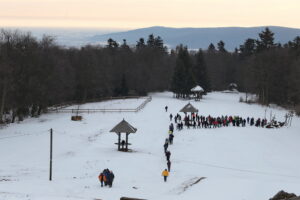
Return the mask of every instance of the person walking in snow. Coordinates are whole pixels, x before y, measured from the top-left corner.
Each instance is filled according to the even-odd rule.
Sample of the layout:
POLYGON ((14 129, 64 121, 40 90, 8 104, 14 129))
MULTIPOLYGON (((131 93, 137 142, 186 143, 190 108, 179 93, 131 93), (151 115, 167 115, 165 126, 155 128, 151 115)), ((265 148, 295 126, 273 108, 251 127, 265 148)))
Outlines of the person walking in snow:
POLYGON ((165 153, 167 161, 171 160, 170 159, 171 153, 172 152, 168 151, 165 153))
POLYGON ((114 179, 114 175, 112 171, 108 171, 107 176, 107 185, 110 187, 112 187, 113 179, 114 179))
POLYGON ((109 187, 112 187, 113 182, 115 177, 113 172, 111 170, 110 173, 110 180, 111 178, 109 187))
POLYGON ((169 159, 167 162, 168 172, 170 172, 171 165, 171 161, 169 159))
POLYGON ((170 121, 172 121, 173 115, 171 114, 168 116, 170 117, 170 121))
POLYGON ((173 134, 174 128, 174 126, 172 122, 169 126, 169 132, 170 130, 173 134))
POLYGON ((166 168, 164 171, 163 169, 162 175, 164 178, 164 182, 168 181, 167 180, 168 175, 169 177, 169 173, 166 168))
POLYGON ((168 142, 165 142, 164 147, 164 151, 166 154, 168 147, 168 142))
POLYGON ((109 182, 109 169, 104 169, 102 173, 103 173, 103 176, 104 186, 107 186, 109 182))
POLYGON ((166 141, 164 142, 169 144, 169 139, 167 137, 165 140, 166 141))
POLYGON ((101 184, 101 187, 103 187, 104 177, 103 173, 100 173, 98 177, 101 184))
POLYGON ((173 144, 173 140, 174 136, 172 132, 170 135, 169 133, 169 143, 172 144, 173 144))
POLYGON ((165 106, 165 110, 167 113, 168 107, 168 106, 165 106))

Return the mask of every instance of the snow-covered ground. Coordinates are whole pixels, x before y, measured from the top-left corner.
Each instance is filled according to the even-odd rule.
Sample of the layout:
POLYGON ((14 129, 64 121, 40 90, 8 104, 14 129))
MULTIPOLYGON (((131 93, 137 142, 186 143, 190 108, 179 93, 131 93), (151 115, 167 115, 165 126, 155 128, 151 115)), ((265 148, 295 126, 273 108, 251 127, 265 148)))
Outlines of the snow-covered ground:
MULTIPOLYGON (((166 167, 166 161, 163 150, 163 144, 168 134, 169 114, 175 115, 188 101, 174 99, 170 92, 152 94, 153 99, 138 113, 103 113, 83 114, 83 121, 77 122, 70 120, 72 114, 62 113, 45 114, 36 119, 28 119, 18 124, 12 124, 0 130, 0 200, 75 200, 81 199, 92 200, 96 199, 109 200, 116 200, 123 196, 141 198, 152 200, 188 200, 197 199, 218 200, 222 199, 243 200, 266 200, 282 189, 300 195, 300 150, 299 146, 300 136, 300 118, 293 117, 292 127, 285 127, 278 129, 269 129, 253 127, 232 127, 212 129, 185 129, 180 132, 175 130, 174 144, 170 146, 172 166, 168 181, 164 183, 161 173, 166 167), (137 133, 128 135, 133 153, 118 152, 116 147, 117 135, 109 131, 124 118, 137 129, 137 133), (108 168, 114 172, 115 180, 112 188, 100 187, 98 180, 98 175, 104 168, 108 168), (54 129, 53 181, 48 181, 49 173, 49 128, 54 129), (189 188, 185 187, 201 177, 207 177, 189 188), (168 113, 163 109, 167 104, 169 108, 168 113)), ((265 113, 268 119, 270 113, 275 114, 277 120, 284 121, 286 110, 245 104, 239 102, 240 94, 231 94, 214 92, 207 95, 199 102, 190 102, 199 110, 199 114, 216 116, 227 115, 238 115, 244 117, 264 117, 265 113)), ((118 106, 129 106, 133 100, 123 100, 118 106)), ((96 106, 102 107, 103 102, 96 106)))
MULTIPOLYGON (((142 104, 145 100, 145 98, 135 98, 133 99, 120 99, 104 101, 100 103, 88 103, 79 105, 79 109, 135 109, 142 104)), ((77 109, 78 107, 78 105, 74 105, 66 107, 66 109, 77 109)))

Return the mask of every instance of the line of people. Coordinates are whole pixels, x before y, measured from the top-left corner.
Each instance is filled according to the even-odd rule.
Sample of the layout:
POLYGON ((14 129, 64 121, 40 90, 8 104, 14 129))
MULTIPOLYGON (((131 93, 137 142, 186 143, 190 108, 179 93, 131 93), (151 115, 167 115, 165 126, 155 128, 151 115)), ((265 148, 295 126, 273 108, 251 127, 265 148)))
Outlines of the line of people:
MULTIPOLYGON (((196 113, 192 113, 189 115, 185 115, 185 116, 182 121, 181 115, 177 114, 174 118, 174 122, 176 123, 176 129, 178 130, 182 130, 184 125, 188 128, 209 128, 226 127, 230 126, 239 127, 245 127, 247 124, 251 126, 262 127, 267 127, 267 119, 261 119, 259 118, 255 120, 253 117, 251 119, 250 117, 244 118, 237 116, 228 116, 214 117, 210 116, 210 115, 206 117, 201 115, 199 115, 196 113)), ((173 117, 171 113, 170 116, 170 121, 172 117, 173 117)))
MULTIPOLYGON (((170 147, 168 146, 173 144, 174 134, 174 124, 172 123, 169 125, 168 138, 165 139, 165 142, 163 146, 166 159, 167 163, 167 167, 164 171, 163 169, 162 175, 164 179, 164 182, 166 182, 168 177, 171 170, 171 162, 170 158, 171 156, 171 152, 167 149, 170 147)), ((170 114, 170 121, 172 121, 172 114, 170 114)), ((164 107, 167 108, 167 107, 168 106, 164 107)), ((167 112, 167 109, 166 110, 167 112)))

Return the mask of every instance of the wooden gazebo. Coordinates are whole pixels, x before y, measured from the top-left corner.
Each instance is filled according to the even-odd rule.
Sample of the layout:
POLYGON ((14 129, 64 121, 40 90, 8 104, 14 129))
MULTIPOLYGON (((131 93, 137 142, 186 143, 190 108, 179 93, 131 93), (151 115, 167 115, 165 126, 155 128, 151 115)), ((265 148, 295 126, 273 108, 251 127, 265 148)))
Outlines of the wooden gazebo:
POLYGON ((196 101, 201 99, 202 97, 203 92, 204 94, 204 89, 200 86, 198 85, 191 89, 191 93, 192 91, 194 95, 196 101))
POLYGON ((129 143, 128 142, 128 136, 130 133, 134 133, 138 130, 132 126, 126 121, 123 119, 120 123, 115 126, 110 132, 113 132, 117 134, 118 136, 118 142, 116 143, 114 143, 118 145, 118 151, 128 151, 128 145, 132 145, 129 143), (126 140, 121 142, 121 133, 126 133, 126 140))
POLYGON ((180 112, 189 113, 193 113, 198 112, 198 108, 197 110, 192 104, 189 103, 183 107, 180 111, 180 112))

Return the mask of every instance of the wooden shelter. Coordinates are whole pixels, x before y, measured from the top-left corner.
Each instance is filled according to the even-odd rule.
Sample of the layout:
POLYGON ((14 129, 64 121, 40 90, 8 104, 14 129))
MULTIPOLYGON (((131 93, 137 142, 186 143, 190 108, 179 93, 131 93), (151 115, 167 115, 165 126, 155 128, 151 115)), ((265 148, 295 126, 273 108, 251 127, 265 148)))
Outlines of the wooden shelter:
POLYGON ((191 89, 191 93, 192 91, 194 95, 194 97, 196 101, 201 99, 202 97, 203 92, 204 94, 204 89, 200 86, 199 85, 195 86, 195 87, 191 89))
POLYGON ((115 126, 110 132, 115 132, 118 136, 118 142, 116 143, 114 143, 118 145, 118 151, 128 151, 128 145, 132 145, 129 143, 128 142, 128 136, 130 133, 134 133, 138 130, 132 126, 126 121, 123 119, 120 123, 115 126), (125 133, 126 135, 126 140, 122 140, 122 143, 121 140, 121 133, 125 133))
POLYGON ((180 112, 189 113, 189 112, 192 113, 198 112, 198 108, 197 110, 192 104, 189 103, 183 107, 180 111, 180 112))
POLYGON ((236 83, 230 83, 228 86, 228 90, 233 91, 237 91, 238 86, 237 85, 236 83))

